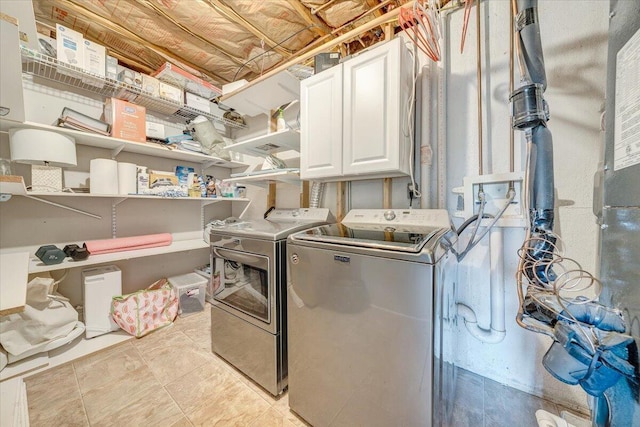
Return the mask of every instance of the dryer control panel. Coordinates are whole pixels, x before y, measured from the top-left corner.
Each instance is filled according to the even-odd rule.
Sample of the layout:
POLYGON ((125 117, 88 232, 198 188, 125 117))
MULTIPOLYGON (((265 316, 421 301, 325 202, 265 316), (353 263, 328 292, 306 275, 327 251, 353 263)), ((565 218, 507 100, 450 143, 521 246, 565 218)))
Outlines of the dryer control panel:
POLYGON ((285 221, 311 221, 332 222, 332 217, 329 208, 300 208, 298 209, 274 209, 268 214, 267 219, 274 222, 285 221))
POLYGON ((419 232, 427 228, 443 228, 448 229, 451 227, 448 212, 443 209, 352 209, 343 219, 342 224, 348 227, 356 229, 364 229, 384 231, 415 232, 419 232))

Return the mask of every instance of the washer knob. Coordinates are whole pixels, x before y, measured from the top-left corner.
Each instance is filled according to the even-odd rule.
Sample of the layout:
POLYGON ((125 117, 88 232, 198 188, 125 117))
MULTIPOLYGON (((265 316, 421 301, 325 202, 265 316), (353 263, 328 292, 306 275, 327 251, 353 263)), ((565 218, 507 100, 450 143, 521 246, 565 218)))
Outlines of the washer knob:
POLYGON ((390 221, 396 218, 396 215, 394 211, 393 210, 389 210, 384 212, 384 218, 388 221, 390 221))

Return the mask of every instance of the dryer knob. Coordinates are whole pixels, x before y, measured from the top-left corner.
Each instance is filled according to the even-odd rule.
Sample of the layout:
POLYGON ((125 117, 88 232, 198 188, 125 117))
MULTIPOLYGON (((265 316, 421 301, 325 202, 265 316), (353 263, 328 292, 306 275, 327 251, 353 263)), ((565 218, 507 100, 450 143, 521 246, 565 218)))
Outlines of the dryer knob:
POLYGON ((396 215, 394 211, 393 210, 389 210, 384 212, 384 218, 388 221, 390 221, 396 218, 396 215))

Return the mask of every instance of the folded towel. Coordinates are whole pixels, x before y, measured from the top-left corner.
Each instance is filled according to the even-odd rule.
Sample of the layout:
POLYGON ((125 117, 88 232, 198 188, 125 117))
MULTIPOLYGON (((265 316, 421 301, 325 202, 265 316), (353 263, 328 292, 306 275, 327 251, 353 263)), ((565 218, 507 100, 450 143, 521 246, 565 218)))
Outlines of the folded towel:
POLYGON ((137 236, 130 237, 99 240, 90 241, 86 242, 86 246, 92 256, 93 255, 110 253, 122 251, 142 249, 163 246, 169 246, 172 242, 172 237, 170 233, 163 233, 161 234, 157 234, 137 236))

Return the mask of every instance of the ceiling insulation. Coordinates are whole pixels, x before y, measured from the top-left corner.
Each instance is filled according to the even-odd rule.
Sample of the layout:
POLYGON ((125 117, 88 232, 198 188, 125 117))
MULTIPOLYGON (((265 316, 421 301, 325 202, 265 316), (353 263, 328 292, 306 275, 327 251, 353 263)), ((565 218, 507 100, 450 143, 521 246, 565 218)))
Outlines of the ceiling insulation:
MULTIPOLYGON (((242 0, 32 0, 37 21, 52 26, 59 23, 82 33, 85 38, 106 46, 109 54, 118 58, 121 64, 150 74, 168 61, 218 86, 241 79, 252 80, 285 62, 351 30, 406 2, 406 0, 270 0, 266 1, 242 0)), ((376 42, 382 34, 381 30, 373 30, 345 43, 344 49, 350 53, 376 42)))

